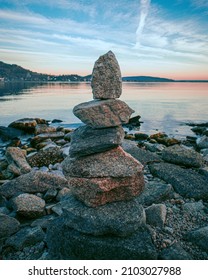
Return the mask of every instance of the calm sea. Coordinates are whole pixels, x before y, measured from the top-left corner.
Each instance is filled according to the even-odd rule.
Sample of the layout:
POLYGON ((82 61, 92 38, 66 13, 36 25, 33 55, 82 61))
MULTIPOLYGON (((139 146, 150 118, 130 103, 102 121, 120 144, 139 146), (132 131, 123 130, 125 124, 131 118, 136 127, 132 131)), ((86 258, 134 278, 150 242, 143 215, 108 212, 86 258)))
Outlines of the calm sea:
MULTIPOLYGON (((140 131, 150 134, 157 131, 166 132, 169 136, 173 135, 184 138, 187 135, 193 135, 189 126, 184 125, 187 122, 208 122, 208 83, 123 83, 123 91, 121 99, 136 111, 133 115, 141 115, 141 121, 143 121, 140 131)), ((80 124, 80 120, 75 117, 72 112, 73 107, 79 103, 91 100, 92 96, 90 84, 84 83, 47 83, 43 84, 35 83, 0 83, 0 125, 6 126, 13 121, 20 118, 29 117, 37 117, 44 118, 48 120, 59 119, 64 120, 63 124, 70 127, 75 127, 80 124)))

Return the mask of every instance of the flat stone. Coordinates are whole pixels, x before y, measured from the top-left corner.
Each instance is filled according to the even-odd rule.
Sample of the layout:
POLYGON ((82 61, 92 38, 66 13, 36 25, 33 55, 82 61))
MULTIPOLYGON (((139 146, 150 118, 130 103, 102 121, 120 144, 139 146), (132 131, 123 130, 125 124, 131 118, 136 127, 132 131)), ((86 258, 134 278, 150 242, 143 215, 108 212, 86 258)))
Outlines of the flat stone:
POLYGON ((144 165, 146 165, 153 162, 159 162, 163 160, 156 154, 149 151, 144 150, 138 147, 136 143, 128 140, 124 140, 122 144, 122 147, 126 152, 130 154, 136 159, 144 165))
POLYGON ((54 188, 58 190, 68 186, 68 184, 67 180, 63 177, 47 172, 37 171, 31 171, 30 173, 22 175, 17 178, 5 183, 4 184, 0 186, 0 194, 1 194, 7 198, 17 195, 21 193, 41 193, 46 191, 51 188, 54 188))
POLYGON ((9 164, 8 169, 11 173, 11 170, 14 174, 18 176, 29 172, 31 171, 31 167, 28 163, 26 159, 26 153, 25 151, 20 149, 21 148, 13 147, 8 147, 6 151, 6 157, 8 164, 9 164))
POLYGON ((165 148, 162 152, 162 159, 168 162, 172 163, 189 167, 199 167, 204 166, 204 161, 202 156, 197 152, 191 149, 188 149, 182 146, 176 145, 173 146, 165 148))
POLYGON ((77 200, 72 196, 65 200, 60 203, 62 207, 64 215, 64 222, 70 227, 80 232, 97 236, 98 235, 104 235, 108 234, 118 236, 122 236, 124 237, 132 234, 137 231, 140 226, 145 224, 146 219, 144 209, 136 200, 132 200, 127 202, 120 202, 112 203, 102 206, 94 208, 88 207, 81 202, 77 200))
POLYGON ((185 239, 200 247, 203 250, 208 253, 208 226, 201 228, 188 232, 185 236, 185 239))
POLYGON ((7 239, 6 244, 6 246, 12 247, 14 250, 18 251, 22 250, 26 247, 33 245, 44 240, 45 235, 41 227, 37 226, 38 227, 29 228, 31 227, 26 227, 21 229, 16 233, 7 239))
POLYGON ((25 194, 21 194, 16 197, 12 199, 12 207, 16 213, 27 218, 36 218, 41 216, 44 214, 45 202, 44 200, 37 196, 36 195, 24 193, 25 194))
POLYGON ((24 132, 21 130, 9 127, 0 126, 0 140, 5 141, 11 140, 13 139, 21 136, 24 135, 24 132))
POLYGON ((185 169, 173 164, 167 163, 158 163, 156 164, 151 164, 149 167, 152 174, 156 176, 171 184, 177 193, 178 193, 182 196, 188 198, 193 198, 197 200, 208 200, 208 182, 206 177, 190 169, 185 169))
POLYGON ((20 223, 14 218, 4 214, 0 213, 0 239, 8 237, 18 231, 20 227, 20 223))
POLYGON ((80 158, 72 158, 68 157, 62 162, 63 171, 66 177, 80 177, 89 178, 108 177, 117 178, 119 177, 124 178, 129 177, 143 171, 143 167, 140 162, 133 158, 131 155, 127 153, 119 146, 119 147, 110 150, 102 153, 95 154, 80 158))
POLYGON ((114 177, 92 178, 81 178, 73 177, 69 178, 69 183, 72 192, 77 198, 83 202, 88 206, 92 207, 96 207, 110 202, 119 201, 126 201, 131 199, 138 195, 143 191, 144 185, 144 181, 143 174, 139 171, 133 175, 129 177, 120 177, 116 178, 114 177))
POLYGON ((94 129, 89 126, 81 126, 72 133, 71 138, 71 147, 70 145, 69 155, 72 157, 76 157, 89 155, 91 154, 103 152, 111 149, 116 147, 121 144, 124 137, 124 131, 122 127, 117 127, 98 129, 94 129))
POLYGON ((196 142, 198 147, 198 148, 203 149, 204 149, 208 148, 208 136, 204 135, 203 137, 198 138, 196 142))
POLYGON ((128 237, 102 236, 93 236, 88 234, 84 234, 72 229, 64 222, 64 218, 60 217, 55 220, 51 224, 47 231, 47 235, 46 239, 47 245, 49 249, 49 254, 52 259, 58 259, 62 260, 75 259, 86 260, 84 259, 93 260, 140 260, 157 259, 157 253, 155 247, 152 242, 151 235, 149 231, 146 227, 140 227, 136 233, 128 237))
POLYGON ((119 65, 117 60, 113 52, 111 51, 110 51, 104 55, 100 56, 98 60, 95 63, 92 74, 92 79, 91 83, 93 95, 94 100, 95 99, 100 99, 119 98, 122 92, 122 84, 121 73, 119 65))
POLYGON ((49 164, 54 164, 60 162, 64 161, 62 160, 64 159, 62 150, 58 147, 48 147, 50 148, 40 150, 40 151, 34 154, 29 155, 27 158, 27 160, 31 167, 36 167, 49 166, 49 164))
POLYGON ((192 260, 192 258, 189 253, 184 250, 181 245, 178 242, 166 248, 161 251, 158 257, 158 259, 163 260, 192 260))
POLYGON ((35 146, 41 142, 42 142, 48 139, 54 140, 57 139, 64 138, 64 134, 65 135, 63 132, 50 132, 46 133, 43 133, 38 135, 31 139, 31 145, 35 147, 35 146))
POLYGON ((163 204, 154 204, 145 209, 146 217, 146 222, 151 225, 157 227, 163 228, 166 218, 166 206, 163 204))
POLYGON ((123 124, 128 123, 129 119, 131 115, 134 111, 124 102, 120 100, 114 99, 109 99, 107 100, 95 100, 83 103, 80 104, 74 107, 73 112, 76 117, 77 117, 84 123, 95 128, 99 128, 110 127, 118 126, 123 124))

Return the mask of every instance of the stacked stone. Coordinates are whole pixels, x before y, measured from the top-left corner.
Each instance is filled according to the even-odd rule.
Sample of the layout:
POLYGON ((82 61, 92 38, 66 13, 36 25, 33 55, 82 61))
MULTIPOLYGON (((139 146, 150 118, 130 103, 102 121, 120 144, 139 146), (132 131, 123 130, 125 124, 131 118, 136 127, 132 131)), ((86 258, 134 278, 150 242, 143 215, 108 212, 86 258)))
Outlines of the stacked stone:
POLYGON ((130 116, 134 111, 124 102, 118 99, 122 92, 122 84, 120 68, 115 56, 110 50, 108 53, 100 57, 95 63, 92 75, 92 79, 93 101, 82 103, 74 107, 73 113, 86 125, 79 128, 73 133, 71 140, 70 156, 64 161, 63 168, 65 175, 68 179, 74 195, 88 206, 95 207, 111 202, 118 201, 129 200, 143 191, 144 181, 142 172, 143 166, 130 155, 125 152, 120 146, 124 137, 124 131, 121 124, 128 123, 130 116))

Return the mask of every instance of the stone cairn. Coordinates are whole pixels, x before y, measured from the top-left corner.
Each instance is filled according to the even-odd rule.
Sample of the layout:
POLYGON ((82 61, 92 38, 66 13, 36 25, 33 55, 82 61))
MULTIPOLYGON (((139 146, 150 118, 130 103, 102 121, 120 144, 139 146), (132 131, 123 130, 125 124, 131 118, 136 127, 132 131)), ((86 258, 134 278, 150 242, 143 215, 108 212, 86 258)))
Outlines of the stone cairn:
MULTIPOLYGON (((63 171, 69 183, 73 195, 68 199, 62 202, 64 214, 62 219, 53 226, 48 235, 48 243, 50 254, 56 258, 65 259, 71 258, 86 259, 113 259, 142 258, 153 258, 144 253, 145 249, 138 248, 139 253, 135 253, 136 247, 141 246, 141 231, 136 235, 136 239, 129 238, 145 223, 145 216, 143 207, 135 199, 142 191, 144 187, 143 165, 122 149, 121 145, 125 134, 122 125, 128 123, 130 116, 134 111, 124 102, 118 99, 122 92, 122 84, 120 68, 113 52, 109 51, 108 53, 100 57, 95 63, 92 75, 92 88, 94 100, 80 104, 74 107, 73 112, 85 125, 80 127, 74 131, 71 137, 71 144, 69 155, 63 162, 63 171), (126 245, 128 249, 124 250, 126 245)), ((151 239, 148 233, 145 238, 151 239)), ((147 243, 151 243, 150 239, 147 243)))

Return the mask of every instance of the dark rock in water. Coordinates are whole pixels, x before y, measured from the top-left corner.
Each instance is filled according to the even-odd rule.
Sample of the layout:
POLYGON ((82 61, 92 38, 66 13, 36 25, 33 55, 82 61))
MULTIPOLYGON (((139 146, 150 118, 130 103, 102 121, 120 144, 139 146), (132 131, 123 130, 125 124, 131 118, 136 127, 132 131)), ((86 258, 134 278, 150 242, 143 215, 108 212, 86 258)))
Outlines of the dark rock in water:
POLYGON ((185 166, 190 167, 199 167, 204 166, 204 161, 202 156, 197 152, 193 150, 177 145, 176 145, 164 149, 162 152, 162 159, 168 162, 185 166))
POLYGON ((127 140, 122 143, 122 147, 126 152, 130 154, 136 159, 144 165, 145 165, 152 162, 159 162, 163 160, 158 156, 159 155, 153 153, 149 151, 144 150, 140 148, 135 143, 127 140))
POLYGON ((31 171, 30 173, 22 175, 17 178, 5 183, 1 186, 0 187, 0 194, 6 197, 7 198, 17 195, 21 193, 33 193, 44 192, 51 188, 61 189, 65 187, 68 187, 68 183, 66 179, 62 177, 48 172, 36 171, 31 171))
POLYGON ((158 143, 163 144, 166 146, 170 146, 178 144, 182 143, 181 142, 180 140, 173 138, 169 138, 168 135, 167 135, 164 133, 159 132, 159 133, 154 134, 150 136, 150 139, 153 139, 157 141, 158 143))
POLYGON ((80 232, 97 236, 98 235, 104 235, 108 234, 118 236, 122 236, 124 237, 133 234, 140 226, 145 224, 145 213, 143 208, 136 200, 132 200, 127 202, 119 202, 107 204, 106 205, 94 208, 88 207, 82 203, 72 196, 69 198, 61 202, 62 208, 64 212, 63 216, 64 218, 64 223, 68 226, 80 232))
POLYGON ((60 123, 64 121, 58 119, 54 119, 50 122, 53 123, 60 123))
POLYGON ((36 195, 24 193, 25 194, 21 194, 16 197, 12 199, 12 204, 11 202, 12 207, 16 213, 27 218, 36 218, 41 216, 44 214, 45 202, 44 200, 37 196, 36 195))
POLYGON ((149 167, 152 174, 159 177, 160 178, 171 184, 174 188, 176 192, 178 192, 181 196, 189 198, 193 198, 197 200, 203 199, 204 200, 208 200, 208 182, 206 177, 192 170, 185 169, 180 167, 173 164, 165 163, 159 163, 155 164, 151 164, 149 167))
POLYGON ((11 172, 18 176, 24 174, 25 174, 31 171, 31 167, 28 163, 26 159, 26 153, 25 151, 20 149, 21 148, 13 147, 8 147, 6 151, 6 158, 9 164, 8 169, 11 172))
POLYGON ((144 185, 144 181, 143 174, 139 171, 132 176, 126 177, 114 177, 108 176, 110 177, 96 178, 83 178, 73 177, 69 178, 69 183, 72 192, 76 197, 87 205, 91 207, 96 207, 108 203, 116 201, 127 201, 133 198, 138 195, 143 191, 144 185))
POLYGON ((116 178, 120 177, 123 178, 130 177, 139 172, 142 172, 143 166, 135 159, 129 154, 124 151, 121 147, 118 147, 102 153, 90 155, 86 157, 78 158, 72 158, 68 157, 64 160, 62 164, 64 173, 66 177, 79 177, 88 178, 109 177, 116 178))
POLYGON ((155 181, 151 181, 146 184, 145 185, 143 192, 136 198, 139 203, 143 205, 148 206, 152 205, 154 203, 160 203, 168 199, 172 198, 173 193, 173 189, 170 185, 162 183, 154 182, 155 181))
POLYGON ((99 128, 110 127, 118 126, 123 124, 128 123, 130 116, 134 111, 124 102, 120 100, 114 99, 110 99, 106 100, 95 100, 83 103, 80 104, 74 107, 73 112, 76 117, 77 117, 84 123, 95 128, 99 128))
POLYGON ((191 129, 194 133, 199 134, 199 135, 204 133, 207 129, 207 127, 200 126, 196 126, 191 129))
POLYGON ((54 164, 63 161, 64 157, 63 158, 63 153, 59 147, 48 147, 50 148, 40 150, 40 151, 34 154, 29 155, 27 158, 27 160, 31 167, 36 167, 49 166, 49 164, 54 164))
POLYGON ((164 225, 166 218, 166 206, 163 204, 153 204, 145 209, 146 216, 146 220, 147 224, 149 224, 153 226, 162 228, 164 225))
POLYGON ((157 253, 151 239, 151 235, 149 231, 146 227, 139 228, 137 232, 129 237, 125 237, 97 236, 93 236, 88 234, 83 234, 71 228, 64 222, 64 218, 57 218, 51 225, 48 229, 47 232, 46 242, 49 249, 49 254, 52 259, 68 260, 69 259, 75 259, 102 260, 140 260, 157 259, 157 253))
POLYGON ((6 242, 6 246, 11 247, 15 250, 18 251, 24 249, 25 247, 33 245, 44 240, 45 235, 42 229, 39 227, 29 228, 31 227, 27 227, 20 229, 17 233, 8 238, 6 242))
POLYGON ((19 230, 20 224, 16 219, 7 215, 3 214, 0 213, 0 239, 2 238, 6 238, 13 234, 19 230))
POLYGON ((40 143, 41 142, 42 142, 47 139, 55 140, 56 139, 64 138, 64 135, 66 135, 62 132, 51 132, 47 133, 43 133, 38 135, 31 139, 31 145, 35 147, 36 147, 36 145, 40 143))
POLYGON ((69 155, 72 157, 76 157, 89 155, 91 154, 103 152, 111 149, 116 147, 121 144, 124 137, 124 132, 122 127, 117 127, 98 129, 94 129, 89 126, 82 126, 77 129, 71 134, 71 146, 69 151, 69 155))
POLYGON ((197 139, 197 145, 199 149, 204 149, 208 148, 208 136, 204 135, 204 136, 197 139))
POLYGON ((0 140, 4 141, 13 140, 11 139, 19 137, 25 134, 24 133, 22 130, 21 130, 9 127, 0 126, 0 140))
POLYGON ((112 51, 110 51, 104 55, 100 56, 99 58, 95 63, 92 74, 92 80, 91 84, 92 88, 93 96, 94 99, 102 99, 119 98, 122 92, 122 84, 121 73, 119 65, 115 56, 112 51))
POLYGON ((144 140, 148 139, 149 136, 147 136, 149 135, 144 133, 138 132, 134 134, 136 140, 144 140))
POLYGON ((9 127, 15 128, 25 131, 29 133, 34 132, 35 128, 37 125, 38 124, 46 124, 47 122, 45 120, 37 118, 23 118, 25 119, 20 119, 15 121, 10 124, 9 123, 9 127))
POLYGON ((141 122, 140 120, 141 116, 139 115, 136 116, 129 119, 128 125, 136 126, 140 126, 141 122))
POLYGON ((174 244, 166 248, 161 251, 158 257, 158 259, 163 260, 192 260, 192 258, 189 253, 184 250, 179 243, 174 243, 174 244))
POLYGON ((185 236, 185 239, 200 247, 203 250, 208 253, 208 226, 201 228, 188 232, 185 236))
POLYGON ((56 132, 56 128, 51 126, 49 126, 46 124, 39 124, 35 127, 35 131, 34 132, 36 135, 46 133, 56 132))

